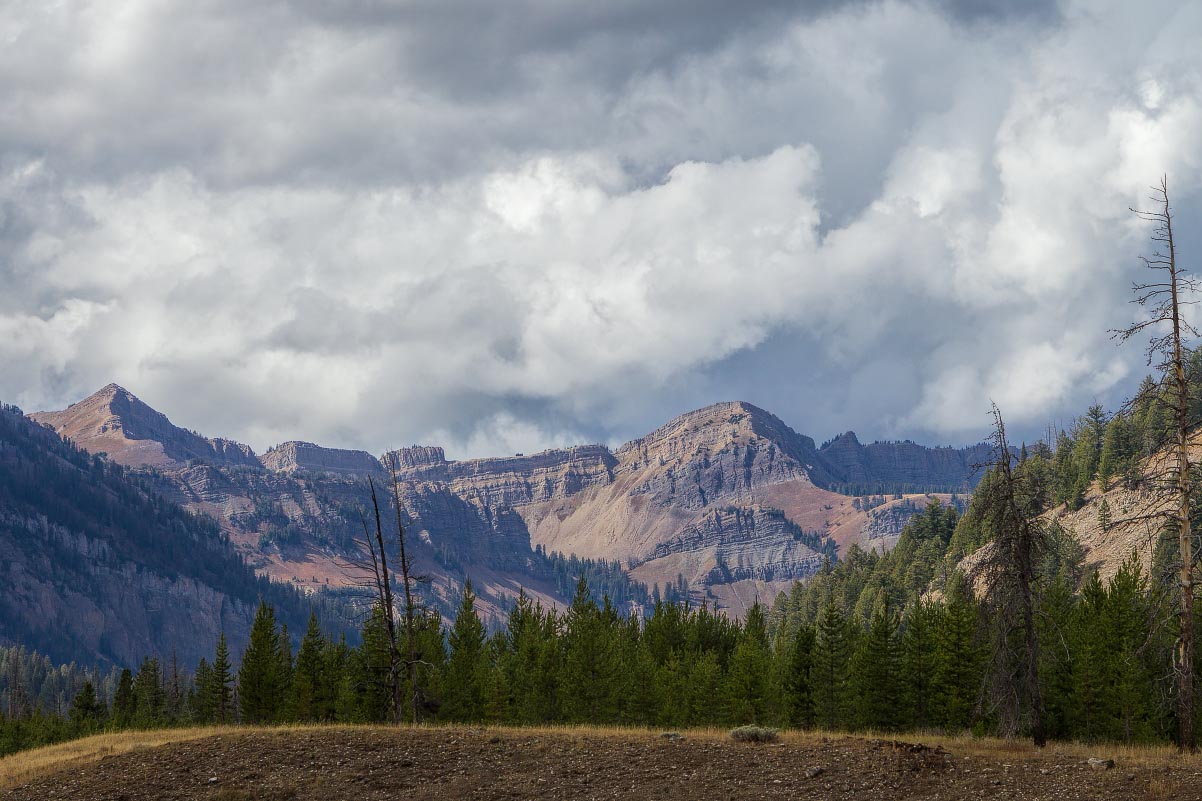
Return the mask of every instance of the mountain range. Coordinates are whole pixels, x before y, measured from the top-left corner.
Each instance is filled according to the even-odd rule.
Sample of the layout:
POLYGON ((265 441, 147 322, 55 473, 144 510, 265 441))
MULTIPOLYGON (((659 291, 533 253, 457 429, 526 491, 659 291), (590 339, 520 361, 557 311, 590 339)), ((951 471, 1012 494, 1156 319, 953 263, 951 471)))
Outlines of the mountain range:
POLYGON ((385 462, 396 464, 403 518, 415 545, 420 570, 431 578, 427 600, 449 614, 467 577, 472 578, 485 613, 499 614, 521 589, 548 605, 562 603, 569 589, 561 556, 592 560, 609 575, 626 574, 629 588, 610 587, 625 603, 641 603, 640 585, 653 594, 703 601, 740 615, 757 597, 766 598, 819 568, 825 557, 853 546, 888 548, 910 515, 935 495, 946 502, 971 488, 975 464, 987 460, 990 447, 930 448, 906 441, 863 444, 850 431, 819 447, 769 412, 745 402, 720 403, 684 414, 615 450, 595 443, 525 455, 454 461, 437 445, 407 447, 379 455, 294 440, 257 455, 248 445, 183 429, 114 383, 63 410, 28 415, 84 451, 127 468, 165 498, 194 513, 210 516, 246 561, 261 574, 308 591, 345 592, 360 580, 348 564, 361 554, 362 514, 369 504, 368 478, 391 485, 385 462))

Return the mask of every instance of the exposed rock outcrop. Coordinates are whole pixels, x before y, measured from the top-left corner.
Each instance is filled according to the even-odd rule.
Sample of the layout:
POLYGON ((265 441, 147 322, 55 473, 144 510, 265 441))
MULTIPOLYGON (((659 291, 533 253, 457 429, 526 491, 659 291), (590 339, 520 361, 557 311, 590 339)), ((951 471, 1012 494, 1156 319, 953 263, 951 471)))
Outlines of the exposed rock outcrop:
POLYGON ((985 443, 966 448, 927 447, 908 441, 861 444, 854 432, 846 432, 824 445, 818 453, 835 484, 862 487, 864 492, 887 491, 967 491, 980 478, 981 472, 974 467, 990 460, 992 447, 985 443))
POLYGON ((286 474, 301 471, 349 475, 370 475, 384 472, 381 463, 372 455, 364 451, 325 448, 309 442, 294 441, 275 446, 258 458, 265 469, 286 474))

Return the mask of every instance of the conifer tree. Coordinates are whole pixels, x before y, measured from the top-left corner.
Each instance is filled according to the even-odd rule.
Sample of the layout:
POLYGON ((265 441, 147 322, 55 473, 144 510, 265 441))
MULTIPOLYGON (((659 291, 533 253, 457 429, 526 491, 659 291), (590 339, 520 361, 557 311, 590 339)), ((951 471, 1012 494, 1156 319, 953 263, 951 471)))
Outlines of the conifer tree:
POLYGON ((945 603, 940 609, 936 622, 936 643, 933 656, 934 668, 933 673, 936 704, 935 721, 954 731, 962 731, 970 726, 979 697, 981 685, 981 653, 976 641, 977 621, 976 605, 971 588, 962 577, 955 577, 950 581, 945 603))
POLYGON ((854 719, 859 727, 887 731, 895 729, 899 721, 899 692, 897 623, 895 614, 886 603, 874 613, 867 632, 860 638, 852 661, 851 680, 852 696, 854 700, 854 719))
POLYGON ((157 657, 149 657, 144 659, 133 681, 133 689, 135 701, 135 723, 142 727, 152 727, 164 724, 165 696, 161 666, 157 657))
POLYGON ((276 720, 281 711, 282 693, 282 648, 273 608, 262 601, 252 624, 249 642, 244 652, 238 674, 238 686, 241 717, 244 722, 254 724, 270 723, 276 720))
POLYGON ((132 672, 127 668, 122 670, 113 701, 111 721, 116 728, 123 729, 133 725, 136 712, 136 698, 134 692, 132 672))
POLYGON ((600 723, 612 721, 616 717, 618 666, 615 649, 616 641, 616 620, 599 608, 590 595, 586 581, 582 576, 579 581, 565 620, 562 705, 565 716, 571 721, 600 723))
POLYGON ((211 667, 210 681, 206 690, 209 707, 212 711, 212 720, 221 724, 233 723, 234 715, 233 690, 233 676, 228 647, 224 631, 218 635, 214 661, 211 667))
POLYGON ((443 714, 449 721, 476 721, 483 718, 485 662, 485 631, 475 611, 475 599, 470 580, 466 580, 461 602, 448 638, 450 651, 447 662, 443 714))
POLYGON ((691 725, 713 725, 719 722, 720 706, 714 702, 720 695, 722 680, 722 671, 717 651, 707 650, 691 656, 686 665, 686 687, 689 700, 687 722, 691 725))
POLYGON ((292 696, 291 707, 295 719, 304 722, 318 721, 327 719, 327 706, 325 639, 321 632, 315 612, 310 617, 306 633, 297 656, 292 685, 292 696))
POLYGON ((342 720, 351 718, 347 705, 348 698, 347 691, 351 660, 351 650, 346 641, 345 635, 341 635, 337 642, 326 642, 323 655, 322 681, 319 696, 320 707, 323 720, 342 720))
POLYGON ((1112 675, 1113 710, 1115 718, 1106 733, 1108 737, 1129 743, 1151 739, 1154 729, 1152 721, 1155 714, 1156 694, 1151 680, 1155 669, 1148 661, 1152 609, 1148 602, 1148 583, 1138 560, 1133 556, 1120 569, 1109 583, 1106 599, 1106 629, 1109 636, 1109 652, 1112 675))
POLYGON ((277 638, 277 664, 276 668, 277 684, 277 697, 275 717, 275 721, 289 720, 292 716, 292 685, 294 668, 291 641, 287 625, 282 623, 277 638))
POLYGON ((785 665, 782 685, 785 721, 789 726, 797 728, 808 728, 813 726, 815 712, 811 676, 815 638, 815 628, 808 625, 800 625, 791 640, 783 641, 780 650, 782 661, 785 665))
MULTIPOLYGON (((1165 176, 1153 191, 1154 208, 1150 211, 1132 210, 1141 220, 1155 224, 1152 236, 1156 249, 1152 256, 1140 259, 1154 274, 1152 281, 1134 284, 1135 301, 1144 308, 1139 322, 1114 333, 1122 342, 1150 330, 1153 334, 1147 349, 1149 364, 1155 361, 1164 381, 1141 400, 1160 418, 1148 427, 1153 435, 1167 433, 1172 448, 1166 459, 1153 460, 1139 482, 1151 490, 1145 498, 1144 521, 1156 521, 1164 532, 1177 539, 1176 559, 1177 637, 1174 664, 1178 748, 1196 754, 1195 714, 1195 564, 1191 506, 1194 499, 1194 474, 1199 462, 1190 449, 1190 436, 1198 421, 1193 415, 1197 394, 1188 377, 1192 357, 1189 342, 1200 334, 1183 313, 1182 306, 1193 303, 1198 283, 1177 260, 1176 232, 1165 176)), ((1155 437, 1154 444, 1159 445, 1163 438, 1155 437)))
POLYGON ((1079 737, 1087 741, 1097 741, 1105 730, 1105 723, 1111 714, 1106 708, 1113 701, 1109 689, 1110 667, 1105 615, 1106 611, 1106 592, 1095 569, 1083 586, 1074 627, 1073 695, 1074 701, 1074 729, 1079 737))
POLYGON ((767 719, 771 655, 768 647, 765 620, 762 607, 757 600, 748 612, 738 643, 730 658, 725 683, 725 693, 728 722, 735 725, 763 722, 767 719))
POLYGON ((194 675, 194 681, 192 689, 188 692, 188 707, 192 720, 198 723, 208 723, 213 721, 214 713, 212 708, 210 690, 212 683, 212 671, 206 658, 201 657, 194 675))
POLYGON ((899 660, 901 675, 902 719, 906 725, 919 729, 926 729, 934 723, 935 693, 933 678, 936 636, 935 630, 938 614, 934 604, 917 599, 906 613, 904 630, 899 647, 899 660))
POLYGON ((104 702, 97 697, 93 683, 85 680, 83 687, 73 698, 69 716, 71 721, 80 732, 89 732, 98 730, 104 723, 107 711, 104 702))
POLYGON ((618 632, 620 657, 618 702, 620 721, 627 725, 649 725, 655 721, 660 707, 660 700, 656 681, 657 670, 649 648, 643 640, 637 617, 632 615, 620 624, 618 632))
POLYGON ((848 675, 853 644, 850 627, 843 613, 833 601, 828 600, 817 623, 814 652, 811 673, 816 720, 819 725, 829 730, 837 729, 845 726, 848 720, 848 675))

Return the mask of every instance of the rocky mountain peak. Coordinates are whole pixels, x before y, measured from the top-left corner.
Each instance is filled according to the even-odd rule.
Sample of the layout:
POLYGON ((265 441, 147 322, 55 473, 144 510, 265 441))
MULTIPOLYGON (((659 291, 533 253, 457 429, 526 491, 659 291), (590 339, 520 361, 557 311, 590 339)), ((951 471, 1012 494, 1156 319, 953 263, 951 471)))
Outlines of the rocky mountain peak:
POLYGON ((259 462, 250 446, 224 439, 210 439, 175 425, 165 416, 119 385, 110 383, 93 394, 61 411, 39 412, 28 415, 31 419, 49 427, 91 453, 104 453, 115 462, 129 466, 148 466, 165 469, 179 468, 194 460, 217 464, 227 464, 260 467, 259 462))

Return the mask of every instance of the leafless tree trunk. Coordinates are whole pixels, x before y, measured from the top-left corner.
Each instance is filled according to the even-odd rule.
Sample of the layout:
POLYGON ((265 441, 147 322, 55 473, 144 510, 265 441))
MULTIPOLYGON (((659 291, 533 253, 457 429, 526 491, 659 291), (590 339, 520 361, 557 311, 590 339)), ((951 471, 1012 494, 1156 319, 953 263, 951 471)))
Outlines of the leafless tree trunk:
POLYGON ((394 613, 391 579, 386 556, 382 524, 382 517, 374 481, 370 476, 369 481, 375 521, 375 543, 369 534, 367 540, 377 587, 378 601, 383 610, 389 642, 390 687, 393 705, 394 722, 400 722, 403 716, 403 708, 399 682, 400 671, 394 613))
POLYGON ((407 551, 404 525, 402 517, 397 458, 393 452, 385 456, 392 480, 398 542, 399 542, 400 568, 404 598, 404 617, 407 658, 406 663, 407 676, 411 695, 411 712, 413 723, 418 722, 422 701, 422 696, 417 679, 417 668, 421 661, 417 652, 416 616, 419 610, 415 601, 414 584, 425 579, 414 574, 412 564, 407 551))
POLYGON ((1147 319, 1113 334, 1123 342, 1150 328, 1155 332, 1147 348, 1149 365, 1155 361, 1163 379, 1154 399, 1169 406, 1174 424, 1172 454, 1166 459, 1151 458, 1143 481, 1152 488, 1153 500, 1143 517, 1159 519, 1165 531, 1176 535, 1178 547, 1179 631, 1175 652, 1175 667, 1177 691, 1178 748, 1194 754, 1197 750, 1194 722, 1194 561, 1190 515, 1192 462, 1188 447, 1190 396, 1186 367, 1190 352, 1184 341, 1187 335, 1195 339, 1199 332, 1180 316, 1182 307, 1197 302, 1186 298, 1197 290, 1196 283, 1177 262, 1172 210, 1165 177, 1153 191, 1153 210, 1131 209, 1140 219, 1154 223, 1152 239, 1156 247, 1151 257, 1140 257, 1145 267, 1158 273, 1156 282, 1134 283, 1135 302, 1145 308, 1147 319))
POLYGON ((1042 748, 1046 743, 1043 702, 1038 676, 1039 649, 1036 630, 1033 586, 1038 555, 1042 552, 1045 538, 1034 488, 1024 485, 1024 480, 1013 473, 1013 458, 1000 409, 993 405, 994 431, 992 438, 996 456, 993 464, 994 480, 989 484, 984 501, 984 519, 993 530, 993 546, 983 566, 989 578, 987 600, 998 615, 998 639, 995 650, 996 666, 1003 675, 1010 675, 1011 654, 1010 636, 1016 625, 1021 631, 1022 644, 1021 669, 1023 678, 1021 690, 1010 681, 1005 682, 1013 688, 1007 695, 1018 698, 1025 694, 1029 708, 1031 734, 1034 745, 1042 748))

